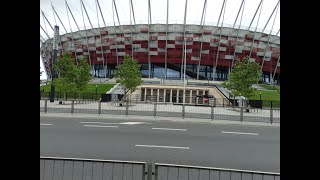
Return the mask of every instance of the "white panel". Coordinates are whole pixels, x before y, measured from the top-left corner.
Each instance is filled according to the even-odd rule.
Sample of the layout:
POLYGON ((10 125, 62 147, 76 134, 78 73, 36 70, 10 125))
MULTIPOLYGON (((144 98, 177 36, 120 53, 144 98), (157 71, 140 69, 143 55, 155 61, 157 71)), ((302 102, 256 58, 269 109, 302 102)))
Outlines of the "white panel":
POLYGON ((265 57, 271 57, 272 53, 272 51, 266 51, 265 57))
POLYGON ((167 48, 175 48, 175 44, 167 44, 167 48))
POLYGON ((149 51, 149 54, 152 55, 158 55, 158 52, 156 51, 149 51))
POLYGON ((150 43, 150 48, 158 48, 158 43, 150 43))
POLYGON ((117 55, 120 56, 124 56, 125 54, 125 52, 117 52, 117 55))
POLYGON ((191 60, 194 60, 199 61, 201 59, 199 57, 191 56, 191 60))
POLYGON ((280 67, 280 63, 277 63, 277 66, 280 67))
POLYGON ((88 47, 89 51, 95 51, 96 49, 96 47, 89 47, 89 49, 88 47))
POLYGON ((166 36, 158 36, 158 40, 166 40, 166 36))
POLYGON ((243 46, 236 46, 235 51, 237 53, 242 53, 243 49, 243 46))
POLYGON ((202 50, 201 53, 205 54, 209 54, 209 50, 202 50))
POLYGON ((246 47, 250 46, 251 48, 252 42, 244 42, 244 46, 248 46, 246 47))
POLYGON ((120 49, 124 49, 125 47, 125 45, 117 45, 117 48, 120 49))
POLYGON ((226 47, 219 47, 219 51, 226 51, 226 47))
POLYGON ((83 52, 83 49, 76 49, 76 52, 83 52))
POLYGON ((264 52, 257 52, 257 56, 264 56, 264 52))
POLYGON ((225 59, 233 59, 233 55, 225 55, 225 59))
POLYGON ((166 52, 166 49, 164 48, 158 48, 158 52, 166 52))
POLYGON ((269 57, 265 57, 264 60, 266 61, 270 61, 271 58, 269 57))
POLYGON ((133 48, 141 48, 141 44, 133 44, 133 46, 132 44, 133 48))

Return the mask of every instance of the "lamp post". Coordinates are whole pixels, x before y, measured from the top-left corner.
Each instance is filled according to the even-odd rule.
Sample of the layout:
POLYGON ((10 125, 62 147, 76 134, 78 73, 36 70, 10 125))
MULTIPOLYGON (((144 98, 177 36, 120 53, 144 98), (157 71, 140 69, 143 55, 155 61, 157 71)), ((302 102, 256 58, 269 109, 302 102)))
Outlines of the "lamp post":
POLYGON ((96 84, 96 100, 97 98, 97 88, 98 86, 96 84))
POLYGON ((184 51, 184 68, 183 66, 184 70, 184 74, 183 77, 184 75, 183 80, 183 105, 185 105, 185 96, 186 92, 185 88, 186 84, 185 78, 186 74, 186 37, 184 37, 185 50, 184 51))
POLYGON ((261 100, 261 89, 260 91, 260 102, 261 100))

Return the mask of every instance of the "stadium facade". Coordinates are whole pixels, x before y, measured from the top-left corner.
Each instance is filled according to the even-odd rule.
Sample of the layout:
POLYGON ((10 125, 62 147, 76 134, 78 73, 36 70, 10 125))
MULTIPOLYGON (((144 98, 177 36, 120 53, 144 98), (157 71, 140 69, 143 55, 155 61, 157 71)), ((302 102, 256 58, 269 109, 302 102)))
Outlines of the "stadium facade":
MULTIPOLYGON (((183 78, 183 63, 186 55, 186 72, 187 78, 197 79, 226 80, 236 60, 248 56, 250 57, 250 61, 254 61, 260 64, 263 74, 262 81, 280 84, 280 36, 274 35, 268 34, 247 28, 247 29, 237 25, 232 27, 213 26, 194 24, 152 24, 147 24, 118 25, 81 30, 63 34, 59 36, 58 51, 58 58, 65 52, 70 52, 75 59, 87 56, 89 63, 92 68, 92 75, 100 77, 112 77, 114 68, 123 61, 124 55, 129 55, 138 60, 141 65, 141 72, 143 77, 154 78, 178 79, 183 78)), ((53 38, 49 38, 43 42, 40 48, 40 52, 46 72, 48 77, 51 77, 51 70, 53 46, 53 38)))

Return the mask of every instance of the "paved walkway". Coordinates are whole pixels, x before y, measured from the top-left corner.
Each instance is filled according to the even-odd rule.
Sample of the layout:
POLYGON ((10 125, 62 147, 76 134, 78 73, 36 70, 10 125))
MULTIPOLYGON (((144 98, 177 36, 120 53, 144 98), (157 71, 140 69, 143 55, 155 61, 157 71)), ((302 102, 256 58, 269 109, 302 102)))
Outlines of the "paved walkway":
POLYGON ((206 119, 192 118, 188 118, 166 117, 158 117, 160 116, 152 117, 148 116, 130 115, 129 116, 123 115, 101 114, 102 115, 94 114, 88 114, 80 113, 76 114, 66 113, 48 113, 40 112, 40 116, 53 117, 57 117, 78 118, 82 118, 89 119, 87 118, 96 119, 109 119, 123 121, 129 121, 127 120, 134 121, 140 120, 147 121, 171 121, 185 123, 200 123, 221 124, 228 124, 243 125, 264 126, 271 126, 280 127, 280 123, 273 123, 273 124, 262 122, 239 121, 227 120, 214 120, 206 119))

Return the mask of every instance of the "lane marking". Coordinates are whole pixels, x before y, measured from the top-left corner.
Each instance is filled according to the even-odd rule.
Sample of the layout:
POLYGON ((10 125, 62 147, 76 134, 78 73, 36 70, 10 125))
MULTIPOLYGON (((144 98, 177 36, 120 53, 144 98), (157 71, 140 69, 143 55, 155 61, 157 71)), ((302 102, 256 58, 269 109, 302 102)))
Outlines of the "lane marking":
POLYGON ((111 123, 97 122, 78 122, 81 123, 87 123, 91 124, 89 123, 98 124, 120 124, 118 123, 111 123))
POLYGON ((165 130, 178 131, 187 131, 187 129, 178 129, 164 128, 153 128, 151 129, 160 130, 165 130))
POLYGON ((106 126, 92 125, 85 125, 83 126, 90 127, 101 127, 114 128, 118 128, 118 126, 106 126))
POLYGON ((238 134, 251 135, 260 135, 256 133, 251 133, 237 132, 233 132, 221 131, 221 133, 225 133, 234 134, 238 134))
POLYGON ((54 124, 50 124, 40 123, 40 127, 42 125, 52 125, 54 124))
POLYGON ((184 147, 170 146, 166 146, 152 145, 136 145, 134 146, 141 147, 147 147, 162 148, 170 148, 175 149, 173 148, 178 149, 191 149, 188 147, 184 147))
POLYGON ((145 122, 125 122, 123 123, 119 123, 121 124, 130 125, 143 124, 148 124, 145 122))
POLYGON ((117 124, 130 125, 145 124, 149 124, 151 123, 143 122, 130 122, 116 123, 112 123, 98 122, 78 122, 81 123, 85 123, 92 124, 90 123, 95 124, 117 124))

